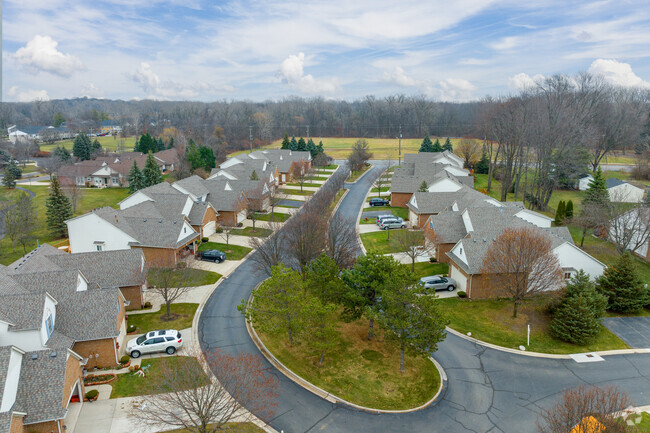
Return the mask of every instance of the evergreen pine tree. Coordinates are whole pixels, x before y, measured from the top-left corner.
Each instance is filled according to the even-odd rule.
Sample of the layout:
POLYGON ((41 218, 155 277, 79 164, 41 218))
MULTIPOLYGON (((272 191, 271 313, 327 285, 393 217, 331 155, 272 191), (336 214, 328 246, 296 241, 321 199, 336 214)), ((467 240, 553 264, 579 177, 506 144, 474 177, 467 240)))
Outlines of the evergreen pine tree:
POLYGON ((322 139, 317 146, 317 154, 321 154, 324 153, 324 149, 322 139))
POLYGON ((153 156, 152 152, 149 152, 147 158, 144 169, 143 168, 144 186, 146 187, 158 184, 158 183, 162 182, 162 175, 160 169, 157 164, 153 156))
POLYGON ((53 156, 64 162, 70 161, 71 157, 70 153, 65 147, 59 146, 52 151, 53 156))
POLYGON ((22 177, 22 171, 16 164, 12 158, 9 162, 6 168, 6 170, 10 172, 13 175, 14 179, 18 179, 22 177))
POLYGON ((89 138, 84 134, 77 134, 74 140, 73 145, 73 155, 81 160, 89 160, 91 156, 91 148, 92 146, 89 138))
MULTIPOLYGON (((3 185, 7 188, 11 189, 15 188, 16 184, 16 179, 13 170, 12 170, 7 166, 4 171, 4 175, 2 181, 3 185)), ((10 163, 13 164, 13 158, 10 163)))
POLYGON ((65 222, 73 216, 72 205, 68 197, 62 192, 57 176, 53 175, 50 188, 50 193, 45 202, 47 219, 47 225, 52 234, 57 237, 65 237, 67 234, 67 226, 65 222))
POLYGON ((313 140, 311 138, 309 139, 308 139, 306 147, 307 148, 306 150, 310 152, 311 157, 314 158, 317 154, 317 148, 313 140))
POLYGON ((132 193, 144 188, 144 176, 142 172, 138 166, 135 159, 128 175, 129 192, 132 193))
POLYGON ((306 151, 307 149, 307 145, 303 137, 300 137, 297 143, 297 149, 295 150, 302 151, 306 151))
POLYGON ((174 137, 170 137, 167 145, 167 149, 170 149, 174 147, 174 137))
POLYGON ((649 294, 634 265, 632 256, 630 252, 625 252, 619 259, 615 265, 606 269, 603 275, 598 279, 597 290, 608 298, 608 309, 614 311, 622 313, 631 313, 641 310, 649 301, 649 294))
POLYGON ((259 180, 259 177, 255 170, 254 169, 250 176, 250 180, 259 180))
POLYGON ((419 192, 427 192, 428 190, 428 186, 426 182, 427 181, 422 181, 422 183, 419 188, 418 191, 419 192))
POLYGON ((594 179, 589 183, 588 187, 585 191, 583 199, 584 204, 590 203, 602 205, 607 205, 610 201, 606 181, 601 170, 600 165, 593 176, 594 179))
POLYGON ((483 152, 480 160, 475 166, 475 173, 480 174, 488 174, 489 170, 490 162, 486 152, 483 152))
POLYGON ((290 147, 290 141, 287 133, 285 133, 285 135, 282 141, 281 149, 289 149, 290 147))
POLYGON ((599 319, 604 314, 608 299, 603 295, 597 292, 593 283, 585 272, 580 270, 568 283, 559 305, 553 313, 553 318, 549 326, 550 333, 557 338, 571 343, 583 345, 589 343, 600 331, 601 327, 599 319))
POLYGON ((433 152, 442 152, 443 150, 442 146, 441 146, 438 138, 437 137, 435 141, 433 144, 433 152))
POLYGON ((445 151, 453 152, 453 147, 449 137, 447 137, 443 146, 442 145, 442 150, 445 151))
POLYGON ((294 151, 298 150, 298 143, 295 137, 296 136, 293 136, 290 141, 289 148, 290 150, 294 151))
POLYGON ((212 148, 204 146, 199 146, 198 150, 201 162, 201 168, 209 172, 213 168, 215 168, 216 164, 216 160, 212 148))
POLYGON ((574 212, 574 206, 572 201, 571 199, 566 203, 565 214, 565 218, 566 220, 570 220, 573 218, 574 212))
POLYGON ((434 152, 433 147, 433 145, 431 141, 428 133, 427 133, 422 142, 419 152, 434 152))
POLYGON ((558 226, 562 225, 565 218, 565 203, 562 199, 558 204, 555 215, 555 225, 558 226))

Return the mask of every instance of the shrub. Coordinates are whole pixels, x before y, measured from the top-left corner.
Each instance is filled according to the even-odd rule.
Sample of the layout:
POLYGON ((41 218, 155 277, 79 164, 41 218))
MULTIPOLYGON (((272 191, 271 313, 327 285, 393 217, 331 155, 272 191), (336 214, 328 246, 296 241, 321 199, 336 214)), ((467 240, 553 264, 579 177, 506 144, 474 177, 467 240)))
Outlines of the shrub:
POLYGON ((243 222, 242 224, 241 222, 237 224, 237 227, 243 227, 243 222))
POLYGON ((151 308, 152 306, 151 302, 147 301, 146 303, 145 301, 144 308, 151 308))
POLYGON ((130 357, 127 355, 125 355, 120 358, 120 364, 126 364, 130 361, 130 357))
POLYGON ((139 370, 140 368, 141 367, 137 365, 133 365, 128 368, 128 370, 131 372, 135 372, 139 370))
POLYGON ((221 228, 217 228, 216 231, 217 234, 223 233, 223 229, 221 228))
POLYGON ((131 333, 135 331, 136 329, 135 325, 129 325, 127 328, 127 333, 131 333))
POLYGON ((209 238, 208 237, 204 237, 201 239, 201 243, 202 242, 204 243, 209 241, 209 238))
POLYGON ((432 263, 436 263, 437 261, 438 260, 434 257, 430 257, 429 261, 432 263))
POLYGON ((461 298, 466 298, 467 296, 466 292, 464 291, 458 291, 457 294, 458 297, 461 298))
POLYGON ((99 392, 97 391, 99 390, 89 390, 85 395, 88 400, 92 400, 98 397, 99 392))

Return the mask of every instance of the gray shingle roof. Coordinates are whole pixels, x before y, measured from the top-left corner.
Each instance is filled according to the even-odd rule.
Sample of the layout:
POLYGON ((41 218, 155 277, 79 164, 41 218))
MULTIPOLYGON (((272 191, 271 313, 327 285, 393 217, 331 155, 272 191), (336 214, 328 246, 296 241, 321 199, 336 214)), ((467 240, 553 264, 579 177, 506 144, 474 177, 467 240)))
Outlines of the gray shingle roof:
POLYGON ((610 178, 606 180, 607 189, 608 188, 610 188, 620 185, 627 183, 615 178, 610 178))
POLYGON ((269 161, 273 162, 278 168, 279 172, 283 173, 287 173, 290 169, 292 163, 298 161, 304 160, 305 161, 311 161, 311 154, 307 151, 292 151, 284 149, 267 149, 269 150, 256 151, 249 155, 249 157, 256 158, 265 158, 269 161))
POLYGON ((429 217, 427 224, 432 223, 439 242, 444 243, 456 243, 466 235, 466 231, 462 219, 461 212, 448 211, 429 217))
MULTIPOLYGON (((4 391, 6 379, 8 374, 9 362, 12 350, 12 346, 0 346, 0 390, 4 391)), ((4 430, 0 429, 0 433, 4 433, 4 430)))
POLYGON ((204 217, 208 208, 208 204, 205 202, 194 202, 188 217, 189 221, 190 219, 190 224, 197 226, 202 225, 204 217))
POLYGON ((43 312, 45 304, 45 295, 37 296, 31 294, 10 295, 4 296, 0 295, 0 320, 11 323, 10 330, 14 331, 33 329, 40 329, 42 322, 43 312))
POLYGON ((435 182, 442 179, 449 178, 469 187, 473 187, 474 181, 473 176, 456 176, 450 173, 446 169, 447 165, 439 164, 431 164, 421 161, 416 163, 404 164, 400 167, 396 168, 392 176, 390 192, 403 193, 413 193, 418 191, 421 186, 423 181, 429 186, 435 182))
POLYGON ((204 186, 205 180, 200 177, 196 175, 194 175, 187 178, 174 182, 174 184, 179 186, 193 195, 199 197, 207 195, 209 192, 208 188, 204 186))
POLYGON ((242 192, 238 190, 226 190, 226 185, 231 185, 236 181, 231 181, 221 178, 207 179, 205 184, 209 191, 210 191, 207 200, 218 212, 225 211, 237 211, 239 210, 242 192))
MULTIPOLYGON (((12 414, 11 410, 6 412, 0 413, 0 433, 10 433, 10 430, 12 418, 12 414)), ((1 382, 0 385, 2 385, 1 382)), ((0 389, 2 389, 1 386, 0 389)))

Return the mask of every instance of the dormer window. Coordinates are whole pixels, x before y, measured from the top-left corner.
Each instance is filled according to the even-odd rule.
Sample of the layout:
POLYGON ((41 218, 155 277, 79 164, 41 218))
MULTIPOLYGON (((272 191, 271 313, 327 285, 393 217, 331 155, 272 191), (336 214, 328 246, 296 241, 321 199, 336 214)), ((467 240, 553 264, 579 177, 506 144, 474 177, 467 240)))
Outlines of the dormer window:
POLYGON ((96 251, 104 251, 105 249, 105 242, 101 241, 97 241, 93 243, 95 244, 96 251))

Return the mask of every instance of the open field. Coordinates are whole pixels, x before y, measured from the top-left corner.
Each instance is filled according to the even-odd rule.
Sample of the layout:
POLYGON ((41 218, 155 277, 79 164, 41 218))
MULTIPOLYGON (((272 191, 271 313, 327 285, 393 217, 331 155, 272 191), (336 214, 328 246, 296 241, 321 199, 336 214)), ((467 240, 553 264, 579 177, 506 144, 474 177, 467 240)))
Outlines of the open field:
MULTIPOLYGON (((102 137, 89 137, 91 141, 98 140, 104 150, 115 152, 120 148, 120 151, 132 151, 135 144, 135 136, 123 138, 116 136, 104 136, 102 137)), ((52 144, 42 145, 40 146, 40 150, 45 151, 51 151, 57 147, 61 147, 62 146, 71 151, 73 147, 73 138, 68 140, 64 140, 58 141, 52 144)))
MULTIPOLYGON (((91 188, 82 188, 82 194, 75 213, 75 216, 83 214, 97 208, 104 206, 116 207, 119 202, 128 196, 128 189, 124 188, 107 188, 103 189, 91 188)), ((59 239, 52 236, 46 226, 46 216, 45 201, 49 194, 49 186, 34 186, 22 185, 20 186, 35 193, 35 197, 32 199, 35 205, 37 213, 37 225, 34 235, 33 241, 27 245, 27 253, 35 248, 37 238, 41 244, 43 243, 49 243, 56 247, 60 246, 64 244, 65 239, 59 239)), ((12 252, 11 241, 7 238, 3 238, 0 242, 0 263, 7 265, 23 255, 23 251, 20 249, 15 253, 12 252)), ((0 196, 5 198, 8 194, 15 199, 16 190, 8 190, 5 188, 0 188, 0 196)))
POLYGON ((365 318, 349 323, 339 321, 336 326, 340 334, 336 340, 332 349, 327 351, 322 365, 318 365, 319 353, 311 350, 305 342, 298 342, 291 346, 285 334, 259 334, 265 345, 285 366, 311 383, 346 400, 359 405, 380 409, 404 409, 416 407, 431 399, 437 391, 440 383, 440 376, 434 364, 422 357, 405 356, 405 371, 400 374, 399 363, 399 348, 397 344, 381 337, 382 332, 375 323, 376 338, 367 340, 368 322, 365 318))

